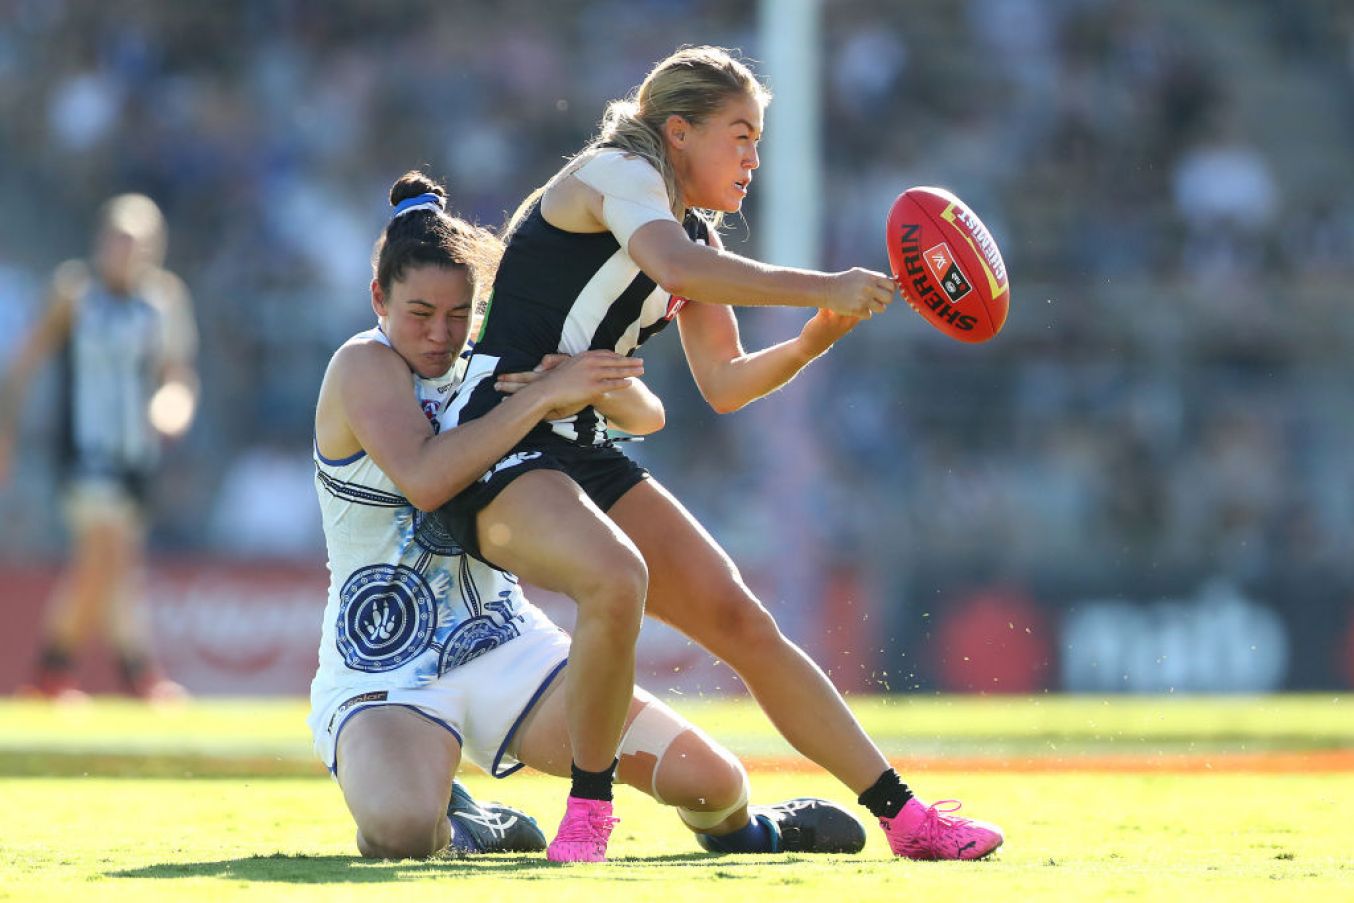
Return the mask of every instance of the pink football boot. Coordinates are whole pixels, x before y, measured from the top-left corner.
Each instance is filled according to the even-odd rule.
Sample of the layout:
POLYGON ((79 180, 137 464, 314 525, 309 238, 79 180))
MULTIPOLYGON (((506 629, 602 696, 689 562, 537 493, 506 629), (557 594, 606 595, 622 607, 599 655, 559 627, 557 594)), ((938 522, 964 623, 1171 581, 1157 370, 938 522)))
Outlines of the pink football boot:
POLYGON ((908 801, 893 819, 881 818, 880 823, 886 834, 891 850, 895 855, 916 860, 971 860, 983 858, 1002 845, 1004 837, 999 827, 988 823, 950 815, 962 806, 957 800, 947 800, 928 806, 914 798, 908 801))
POLYGON ((620 820, 612 816, 612 802, 577 798, 570 795, 567 800, 566 811, 556 836, 547 849, 547 860, 554 862, 606 862, 607 845, 613 826, 620 820))

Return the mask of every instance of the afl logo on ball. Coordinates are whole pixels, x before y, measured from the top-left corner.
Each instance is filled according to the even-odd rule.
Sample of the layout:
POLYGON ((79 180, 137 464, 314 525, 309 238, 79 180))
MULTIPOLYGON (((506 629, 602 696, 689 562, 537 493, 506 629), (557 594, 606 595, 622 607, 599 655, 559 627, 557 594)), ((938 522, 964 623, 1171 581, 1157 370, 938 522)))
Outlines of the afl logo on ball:
POLYGON ((380 564, 358 569, 342 587, 337 630, 337 645, 349 668, 366 672, 383 672, 399 668, 429 648, 433 639, 435 600, 431 589, 421 575, 406 566, 380 564))
POLYGON ((924 259, 933 276, 939 282, 952 303, 956 303, 971 291, 971 285, 960 270, 948 246, 942 242, 925 252, 924 259))

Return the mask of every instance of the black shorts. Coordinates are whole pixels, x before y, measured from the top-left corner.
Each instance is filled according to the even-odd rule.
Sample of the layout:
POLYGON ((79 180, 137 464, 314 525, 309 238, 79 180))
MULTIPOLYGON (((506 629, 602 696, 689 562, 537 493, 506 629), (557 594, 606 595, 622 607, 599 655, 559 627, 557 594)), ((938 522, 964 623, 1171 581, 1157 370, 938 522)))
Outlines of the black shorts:
POLYGON ((124 496, 139 508, 144 509, 149 504, 152 475, 151 470, 128 467, 99 466, 66 462, 60 480, 62 491, 68 495, 80 489, 93 485, 104 487, 109 491, 114 491, 124 496))
POLYGON ((474 557, 492 565, 481 555, 476 526, 477 514, 517 477, 534 470, 547 469, 559 471, 569 476, 602 511, 607 511, 630 489, 650 476, 648 471, 634 462, 612 444, 580 446, 555 434, 541 431, 528 436, 490 469, 488 473, 440 508, 434 516, 440 525, 461 548, 474 557))

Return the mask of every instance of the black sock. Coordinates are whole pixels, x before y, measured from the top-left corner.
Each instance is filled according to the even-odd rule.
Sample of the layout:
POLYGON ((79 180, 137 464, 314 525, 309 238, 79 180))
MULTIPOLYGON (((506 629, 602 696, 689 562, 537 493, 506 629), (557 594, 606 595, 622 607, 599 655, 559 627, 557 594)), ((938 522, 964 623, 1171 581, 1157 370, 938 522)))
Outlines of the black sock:
POLYGON ((896 770, 891 768, 881 774, 874 784, 859 796, 858 802, 868 808, 876 818, 895 818, 902 808, 913 796, 907 785, 902 782, 896 770))
POLYGON ((582 769, 575 763, 571 763, 572 784, 570 795, 577 798, 606 801, 613 801, 612 790, 615 770, 619 759, 613 759, 612 763, 604 770, 597 772, 590 772, 582 769))
POLYGON ((135 688, 138 682, 145 676, 149 669, 149 663, 144 655, 137 653, 131 653, 123 652, 118 655, 117 663, 120 676, 125 686, 130 689, 135 688))
POLYGON ((73 657, 69 651, 55 644, 44 646, 39 655, 38 666, 40 670, 48 672, 69 672, 73 667, 73 657))

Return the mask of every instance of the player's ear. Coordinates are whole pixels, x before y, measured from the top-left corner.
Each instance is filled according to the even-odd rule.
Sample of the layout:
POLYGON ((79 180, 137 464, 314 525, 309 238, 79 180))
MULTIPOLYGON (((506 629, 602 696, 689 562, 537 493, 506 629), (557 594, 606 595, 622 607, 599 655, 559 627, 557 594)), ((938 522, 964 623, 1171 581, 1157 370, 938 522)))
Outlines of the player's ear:
POLYGON ((385 316, 388 312, 387 302, 378 280, 373 279, 370 286, 372 308, 378 317, 385 316))
POLYGON ((684 148, 687 137, 691 130, 690 122, 677 114, 670 114, 665 122, 663 129, 665 137, 670 145, 677 148, 684 148))

